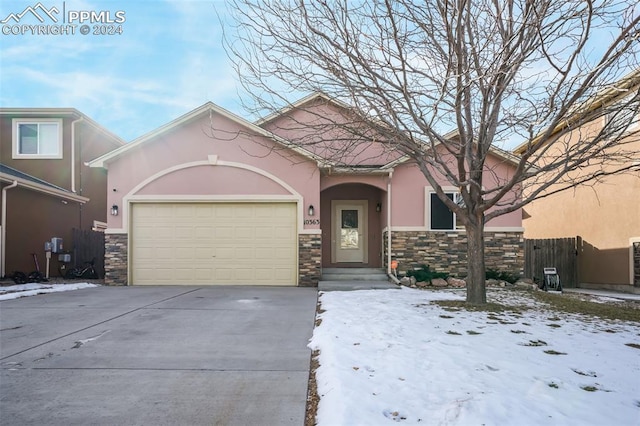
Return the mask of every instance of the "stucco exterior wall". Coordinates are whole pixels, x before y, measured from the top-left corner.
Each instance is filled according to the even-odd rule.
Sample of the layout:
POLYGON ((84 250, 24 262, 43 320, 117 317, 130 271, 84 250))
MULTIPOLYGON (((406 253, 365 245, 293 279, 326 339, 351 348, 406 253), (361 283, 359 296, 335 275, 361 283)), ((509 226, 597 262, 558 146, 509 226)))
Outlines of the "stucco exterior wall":
MULTIPOLYGON (((614 285, 633 285, 632 239, 640 237, 640 172, 631 172, 607 177, 592 184, 586 184, 535 201, 525 207, 524 216, 525 237, 529 239, 573 237, 578 236, 582 237, 583 244, 579 251, 578 260, 578 280, 579 284, 614 285)), ((601 120, 571 136, 575 138, 584 137, 602 126, 601 120)), ((640 153, 640 141, 627 142, 625 149, 640 153)), ((597 170, 610 170, 610 167, 597 166, 597 170)), ((640 162, 640 154, 637 155, 637 162, 640 162)), ((562 149, 558 143, 557 150, 562 149)))
POLYGON ((354 122, 349 112, 337 105, 322 98, 316 98, 285 113, 261 126, 276 134, 299 144, 315 154, 330 161, 342 164, 355 165, 382 165, 387 164, 402 156, 399 152, 393 151, 383 144, 373 142, 383 139, 374 135, 372 131, 354 122), (362 134, 370 134, 370 137, 355 138, 352 132, 347 131, 354 126, 358 126, 362 134))
POLYGON ((595 186, 583 186, 536 201, 525 207, 525 237, 529 239, 573 237, 578 236, 582 237, 583 244, 578 257, 578 283, 597 284, 633 284, 630 271, 632 267, 630 252, 631 238, 640 236, 640 176, 628 175, 611 176, 595 186))
MULTIPOLYGON (((431 187, 422 173, 415 164, 408 163, 396 166, 392 178, 392 202, 391 221, 393 227, 421 227, 427 230, 428 224, 425 219, 426 210, 425 188, 431 187)), ((519 208, 513 212, 500 216, 486 223, 486 227, 518 228, 522 227, 522 212, 519 208)), ((501 173, 507 174, 509 169, 495 158, 488 162, 488 167, 505 168, 501 173)), ((439 183, 444 186, 450 186, 444 179, 440 178, 439 183)), ((490 187, 491 182, 488 182, 486 187, 490 187)))
MULTIPOLYGON (((311 204, 319 206, 319 177, 315 163, 294 153, 283 150, 281 146, 264 137, 253 134, 248 134, 248 130, 232 120, 214 113, 212 117, 202 116, 146 141, 109 164, 109 178, 108 205, 117 204, 124 214, 109 217, 109 228, 126 232, 127 202, 139 196, 165 198, 173 196, 196 195, 220 196, 229 195, 270 195, 294 195, 271 176, 292 187, 294 193, 301 195, 304 211, 311 204)), ((305 229, 318 229, 318 225, 305 225, 305 229)))
MULTIPOLYGON (((34 110, 27 109, 25 113, 3 113, 0 119, 0 160, 3 164, 89 199, 87 203, 81 205, 19 186, 7 191, 6 256, 6 273, 10 274, 15 271, 30 272, 36 269, 30 253, 37 253, 42 271, 45 265, 44 242, 54 237, 64 238, 64 251, 71 252, 73 248, 72 228, 87 230, 92 228, 95 221, 106 222, 108 213, 107 202, 107 170, 89 168, 85 163, 120 146, 120 142, 111 135, 106 134, 84 120, 76 122, 74 139, 72 144, 72 122, 78 119, 65 113, 38 113, 34 110), (13 118, 37 121, 43 118, 61 119, 62 125, 62 159, 14 159, 12 151, 13 147, 13 118), (72 186, 72 175, 75 179, 72 186)), ((58 267, 57 256, 53 255, 51 261, 50 276, 58 276, 58 267)), ((73 263, 92 259, 73 259, 73 263)))

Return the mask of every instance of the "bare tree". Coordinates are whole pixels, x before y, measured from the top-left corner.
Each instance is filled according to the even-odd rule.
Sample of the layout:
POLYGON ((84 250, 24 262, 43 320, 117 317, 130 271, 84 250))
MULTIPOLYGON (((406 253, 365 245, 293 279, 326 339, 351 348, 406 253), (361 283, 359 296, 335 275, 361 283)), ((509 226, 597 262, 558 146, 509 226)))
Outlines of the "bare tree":
MULTIPOLYGON (((631 170, 632 149, 629 123, 638 112, 640 11, 635 0, 428 0, 421 2, 403 0, 335 1, 313 0, 231 0, 233 28, 227 28, 226 45, 250 100, 246 106, 259 113, 273 112, 290 103, 289 94, 320 91, 351 106, 349 119, 319 118, 324 129, 329 124, 351 135, 354 145, 345 138, 333 156, 347 155, 362 141, 375 140, 390 151, 414 160, 440 199, 464 224, 468 241, 468 269, 467 302, 485 304, 484 222, 520 208, 534 199, 615 173, 631 170), (523 142, 514 172, 505 179, 487 167, 487 157, 498 148, 513 147, 514 142, 523 142), (443 190, 439 177, 445 177, 447 185, 459 188, 461 200, 451 200, 443 190), (585 131, 585 125, 606 116, 615 117, 597 131, 585 131), (622 101, 611 102, 623 93, 630 95, 622 101)), ((302 143, 330 146, 322 132, 315 132, 302 143)))

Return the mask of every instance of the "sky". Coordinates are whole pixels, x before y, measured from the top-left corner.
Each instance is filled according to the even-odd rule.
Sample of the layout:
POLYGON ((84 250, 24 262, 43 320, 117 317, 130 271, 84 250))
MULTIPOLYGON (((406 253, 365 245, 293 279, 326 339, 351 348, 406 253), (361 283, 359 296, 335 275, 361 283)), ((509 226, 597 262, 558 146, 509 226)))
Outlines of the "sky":
POLYGON ((237 114, 244 116, 238 100, 238 83, 222 43, 223 29, 221 22, 228 12, 223 0, 196 0, 176 1, 138 0, 129 1, 115 0, 45 0, 21 1, 3 0, 0 4, 0 21, 10 19, 0 25, 0 107, 31 107, 76 108, 126 141, 130 141, 210 101, 237 114), (49 26, 75 25, 74 34, 31 34, 29 24, 49 26), (21 14, 29 6, 36 8, 39 2, 58 22, 46 16, 42 8, 38 9, 42 22, 29 12, 16 21, 9 16, 21 14), (92 34, 103 29, 121 34, 92 34), (89 35, 81 34, 81 25, 88 25, 89 35), (90 23, 92 11, 96 19, 90 23), (80 22, 84 11, 85 21, 80 22))
MULTIPOLYGON (((437 300, 464 301, 464 291, 427 291, 402 288, 402 289, 323 293, 320 297, 321 309, 309 348, 319 351, 316 379, 319 397, 317 426, 350 425, 466 425, 640 425, 640 324, 557 312, 531 298, 531 291, 489 290, 488 300, 508 306, 525 306, 517 310, 500 312, 458 310, 437 305, 437 300)), ((595 303, 612 303, 617 300, 607 297, 592 296, 595 303)))

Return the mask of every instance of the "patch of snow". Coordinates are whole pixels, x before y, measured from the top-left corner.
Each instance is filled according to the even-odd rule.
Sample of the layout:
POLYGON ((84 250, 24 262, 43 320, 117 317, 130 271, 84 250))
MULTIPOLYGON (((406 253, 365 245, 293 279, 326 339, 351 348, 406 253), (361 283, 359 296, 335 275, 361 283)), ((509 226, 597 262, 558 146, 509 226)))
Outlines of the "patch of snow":
POLYGON ((463 300, 464 293, 445 291, 423 291, 404 288, 400 290, 382 290, 320 293, 322 323, 315 328, 309 347, 320 352, 316 379, 320 398, 317 415, 317 425, 389 425, 395 422, 406 424, 472 425, 611 424, 640 424, 640 350, 626 345, 630 343, 640 344, 640 324, 556 313, 524 293, 507 291, 488 291, 489 301, 507 305, 520 305, 529 309, 500 312, 469 311, 444 308, 432 302, 439 300, 463 300))
POLYGON ((8 300, 31 296, 39 294, 43 294, 66 291, 97 287, 100 286, 96 284, 84 283, 56 284, 49 284, 30 283, 24 284, 10 286, 0 287, 0 300, 8 300))
POLYGON ((590 299, 591 302, 603 304, 610 303, 619 303, 625 300, 623 300, 623 299, 610 297, 602 296, 592 296, 590 299))

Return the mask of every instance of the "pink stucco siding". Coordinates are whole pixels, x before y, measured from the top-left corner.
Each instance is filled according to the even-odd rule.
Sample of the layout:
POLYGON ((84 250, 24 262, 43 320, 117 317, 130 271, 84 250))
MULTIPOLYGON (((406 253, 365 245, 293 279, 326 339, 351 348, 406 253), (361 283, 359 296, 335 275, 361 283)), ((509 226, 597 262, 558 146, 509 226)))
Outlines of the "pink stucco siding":
POLYGON ((270 179, 253 171, 224 165, 199 165, 193 167, 177 170, 154 180, 135 193, 139 195, 168 194, 203 195, 268 195, 272 194, 283 195, 290 195, 287 189, 270 179))
POLYGON ((332 162, 351 165, 382 165, 387 164, 402 156, 392 145, 379 143, 381 137, 376 137, 373 132, 364 128, 349 116, 350 112, 343 108, 322 98, 316 98, 264 124, 263 127, 276 134, 299 144, 315 154, 332 162), (358 127, 359 133, 364 135, 360 138, 355 138, 353 132, 347 129, 358 127))
MULTIPOLYGON (((252 133, 238 123, 214 112, 210 118, 207 113, 143 142, 109 164, 109 180, 108 203, 126 207, 123 199, 127 197, 146 196, 166 197, 189 194, 199 195, 263 195, 268 194, 301 196, 305 208, 311 204, 320 205, 319 186, 320 177, 315 163, 306 158, 287 150, 268 138, 252 133), (240 167, 217 164, 207 165, 210 156, 214 156, 219 163, 237 163, 240 167), (191 168, 192 163, 204 163, 191 168), (292 191, 286 190, 285 185, 291 186, 292 191)), ((109 217, 108 228, 122 228, 123 215, 109 217)), ((318 225, 308 225, 309 229, 318 228, 318 225)))
MULTIPOLYGON (((414 164, 407 163, 396 167, 393 172, 392 179, 392 205, 391 214, 393 227, 426 227, 425 218, 425 210, 426 206, 425 191, 430 185, 418 167, 414 164)), ((498 217, 488 222, 486 227, 501 227, 518 228, 522 226, 522 217, 521 208, 512 212, 498 217)), ((490 156, 487 167, 495 170, 497 176, 501 176, 501 169, 510 169, 500 159, 490 156)), ((490 181, 496 178, 492 176, 486 184, 487 189, 496 184, 490 181)), ((451 186, 441 177, 438 182, 445 187, 451 186)))

